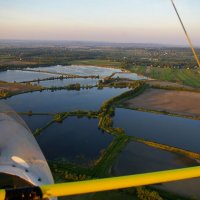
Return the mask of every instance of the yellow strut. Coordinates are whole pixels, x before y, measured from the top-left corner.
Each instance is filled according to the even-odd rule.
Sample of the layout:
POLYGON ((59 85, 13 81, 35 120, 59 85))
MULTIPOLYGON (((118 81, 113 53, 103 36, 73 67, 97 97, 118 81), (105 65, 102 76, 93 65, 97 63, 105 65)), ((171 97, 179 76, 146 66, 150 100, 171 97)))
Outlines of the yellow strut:
MULTIPOLYGON (((110 178, 108 178, 93 180, 84 181, 68 183, 57 184, 47 185, 40 186, 43 196, 43 198, 57 197, 64 196, 77 195, 90 193, 104 191, 122 189, 131 187, 135 187, 148 185, 168 182, 200 177, 200 167, 190 167, 192 168, 187 168, 157 172, 141 174, 126 176, 110 178)), ((4 190, 0 190, 0 200, 5 200, 6 191, 4 190)))
POLYGON ((161 183, 180 180, 200 177, 200 167, 193 167, 191 168, 186 168, 182 169, 165 171, 157 172, 142 174, 126 176, 110 178, 100 179, 94 180, 69 183, 50 185, 42 186, 40 187, 44 196, 44 198, 53 197, 74 195, 90 193, 104 191, 120 189, 132 187, 142 186, 161 183))
POLYGON ((0 190, 0 200, 4 200, 6 195, 6 191, 4 190, 0 190))
POLYGON ((200 61, 198 56, 194 48, 191 40, 188 33, 187 32, 187 31, 180 16, 173 0, 171 0, 173 6, 178 17, 180 22, 185 34, 191 49, 194 55, 194 57, 197 63, 198 67, 200 67, 200 61))

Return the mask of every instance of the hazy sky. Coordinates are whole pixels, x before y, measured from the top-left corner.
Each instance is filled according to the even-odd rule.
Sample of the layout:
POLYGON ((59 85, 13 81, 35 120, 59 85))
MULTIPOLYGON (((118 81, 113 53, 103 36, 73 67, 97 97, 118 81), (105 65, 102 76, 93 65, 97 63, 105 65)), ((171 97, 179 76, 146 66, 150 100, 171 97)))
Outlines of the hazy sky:
MULTIPOLYGON (((69 40, 105 41, 116 42, 160 43, 179 44, 187 44, 186 40, 172 6, 170 0, 0 0, 0 39, 24 39, 69 40)), ((175 0, 179 11, 195 45, 200 45, 200 26, 199 22, 200 18, 200 0, 175 0)))

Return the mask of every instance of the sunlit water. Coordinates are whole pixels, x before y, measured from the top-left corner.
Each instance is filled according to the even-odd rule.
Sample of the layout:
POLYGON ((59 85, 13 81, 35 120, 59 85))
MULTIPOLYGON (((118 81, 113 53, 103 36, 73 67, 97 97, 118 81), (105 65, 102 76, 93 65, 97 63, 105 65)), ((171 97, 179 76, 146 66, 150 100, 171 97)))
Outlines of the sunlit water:
POLYGON ((19 112, 25 112, 29 111, 38 112, 53 112, 53 113, 69 111, 84 110, 91 110, 93 111, 98 110, 105 100, 109 99, 115 96, 117 96, 129 89, 123 88, 125 89, 106 88, 102 89, 93 88, 91 89, 82 89, 78 91, 58 90, 53 92, 49 91, 36 92, 28 93, 17 95, 7 99, 3 100, 6 104, 10 105, 13 109, 19 112))
POLYGON ((66 86, 72 84, 77 84, 77 83, 81 85, 81 86, 85 86, 89 85, 92 86, 96 85, 99 81, 99 79, 83 78, 69 78, 65 79, 61 79, 61 80, 59 79, 43 81, 33 82, 31 83, 34 84, 39 85, 45 87, 61 87, 66 86))
POLYGON ((115 72, 121 72, 121 70, 120 69, 108 68, 93 66, 82 66, 74 65, 66 66, 56 65, 58 66, 43 67, 35 68, 31 68, 31 70, 35 70, 46 71, 60 73, 70 74, 84 76, 108 76, 115 72))
POLYGON ((54 75, 46 73, 32 72, 28 71, 14 70, 8 70, 6 71, 0 72, 0 79, 1 81, 12 82, 17 82, 30 81, 40 79, 48 78, 52 77, 56 77, 59 75, 54 75))

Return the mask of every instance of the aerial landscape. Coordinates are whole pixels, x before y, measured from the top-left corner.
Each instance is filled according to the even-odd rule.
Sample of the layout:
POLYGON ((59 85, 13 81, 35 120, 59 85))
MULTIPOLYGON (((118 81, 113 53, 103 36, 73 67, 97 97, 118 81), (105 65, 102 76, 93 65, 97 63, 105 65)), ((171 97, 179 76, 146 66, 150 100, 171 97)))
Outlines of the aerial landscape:
MULTIPOLYGON (((114 40, 102 38, 82 38, 86 33, 79 39, 73 38, 73 34, 65 38, 53 38, 49 36, 45 39, 41 31, 41 37, 36 38, 31 29, 27 32, 18 32, 13 36, 12 31, 8 34, 0 33, 0 113, 4 114, 4 108, 8 106, 15 114, 17 119, 31 133, 31 137, 23 135, 13 128, 13 137, 1 137, 0 141, 0 149, 4 149, 4 143, 13 140, 9 145, 10 151, 14 151, 15 158, 8 165, 16 169, 20 161, 28 174, 31 170, 26 163, 32 164, 26 156, 27 162, 16 160, 17 152, 21 150, 20 155, 27 150, 27 155, 36 156, 40 149, 43 155, 39 161, 47 159, 47 164, 41 165, 41 173, 44 177, 29 182, 37 186, 37 181, 51 184, 81 181, 138 174, 200 166, 200 138, 199 134, 200 126, 200 69, 186 40, 181 38, 181 29, 176 41, 169 42, 169 37, 159 39, 152 36, 149 40, 139 39, 140 34, 136 35, 136 40, 123 41, 118 39, 114 40), (28 150, 28 144, 24 138, 28 137, 27 142, 34 140, 33 146, 38 150, 28 150), (13 138, 18 137, 24 137, 17 147, 18 139, 13 138)), ((89 200, 109 199, 164 200, 187 200, 200 199, 200 177, 172 182, 167 182, 138 187, 58 198, 58 199, 89 200)), ((0 156, 0 186, 2 190, 13 181, 16 187, 27 186, 27 178, 14 174, 16 179, 3 175, 4 151, 0 156), (16 177, 23 179, 19 181, 16 177)), ((22 3, 22 7, 18 5, 14 9, 18 18, 24 17, 17 13, 28 7, 27 3, 22 3)), ((200 58, 200 41, 199 37, 194 37, 195 45, 195 52, 200 58)), ((0 5, 4 7, 3 12, 13 3, 4 3, 0 1, 0 5)), ((197 3, 191 6, 195 11, 197 3)), ((182 8, 189 6, 186 0, 185 4, 182 8)), ((4 24, 6 30, 12 29, 4 24)), ((9 170, 6 175, 13 175, 9 170)), ((3 135, 3 130, 8 130, 0 127, 3 135)), ((154 4, 159 1, 153 0, 154 4)), ((133 0, 137 4, 138 0, 133 0)), ((90 5, 91 1, 86 1, 90 5)), ((78 23, 74 18, 74 23, 78 23)))

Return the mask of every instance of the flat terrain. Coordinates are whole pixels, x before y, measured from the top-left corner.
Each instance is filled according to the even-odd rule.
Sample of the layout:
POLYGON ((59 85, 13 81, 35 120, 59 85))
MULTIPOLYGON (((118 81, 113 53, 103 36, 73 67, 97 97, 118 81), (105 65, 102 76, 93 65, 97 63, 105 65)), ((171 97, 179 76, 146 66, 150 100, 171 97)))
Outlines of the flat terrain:
POLYGON ((183 91, 167 90, 159 89, 155 89, 149 88, 151 89, 147 89, 144 93, 139 96, 132 99, 128 100, 124 103, 125 106, 131 108, 141 108, 149 110, 162 111, 168 112, 170 113, 188 116, 196 117, 200 117, 200 93, 194 92, 183 91))
POLYGON ((41 89, 41 86, 36 86, 29 84, 12 83, 4 82, 0 82, 0 98, 3 97, 5 97, 13 94, 22 93, 24 92, 37 90, 41 89))
POLYGON ((182 69, 164 68, 152 67, 148 67, 136 66, 138 67, 134 67, 130 68, 130 71, 136 73, 141 74, 148 77, 159 80, 164 81, 172 82, 184 85, 190 86, 195 88, 199 88, 200 86, 200 75, 199 70, 189 69, 182 69))
POLYGON ((70 64, 75 65, 90 65, 94 66, 109 67, 120 67, 120 62, 114 61, 103 59, 90 59, 86 60, 77 60, 70 62, 70 64))

